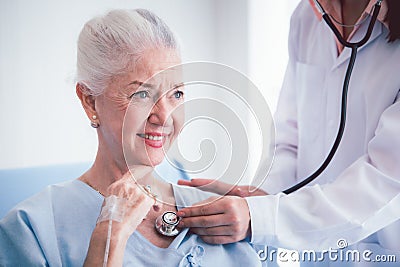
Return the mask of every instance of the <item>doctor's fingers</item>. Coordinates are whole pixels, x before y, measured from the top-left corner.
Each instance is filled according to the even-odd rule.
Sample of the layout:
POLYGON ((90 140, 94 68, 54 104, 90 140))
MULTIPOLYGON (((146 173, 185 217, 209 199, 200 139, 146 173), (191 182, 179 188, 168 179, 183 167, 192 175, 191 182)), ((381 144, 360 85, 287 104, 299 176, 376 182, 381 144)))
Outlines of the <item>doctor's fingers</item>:
POLYGON ((251 196, 268 195, 264 191, 253 186, 248 185, 244 185, 238 186, 211 179, 196 178, 189 181, 187 180, 178 180, 178 184, 181 185, 195 187, 203 191, 215 193, 221 195, 229 195, 233 196, 246 197, 251 196))
POLYGON ((196 178, 194 179, 189 180, 191 181, 185 180, 178 180, 178 184, 186 186, 195 187, 203 191, 215 193, 221 195, 225 195, 235 188, 235 186, 231 184, 226 183, 211 179, 196 178))
POLYGON ((178 211, 177 214, 180 217, 184 218, 189 217, 204 216, 211 215, 220 214, 224 213, 226 208, 225 204, 220 201, 224 198, 222 197, 210 197, 203 201, 196 203, 192 206, 190 207, 186 207, 178 211))
MULTIPOLYGON (((190 231, 200 236, 200 237, 204 242, 212 244, 226 244, 240 241, 244 239, 250 235, 250 219, 245 216, 240 216, 236 217, 231 217, 231 219, 223 219, 225 223, 231 223, 230 225, 226 225, 211 227, 198 227, 190 228, 190 231)), ((226 216, 225 214, 222 216, 226 216)))
POLYGON ((190 232, 194 233, 200 236, 231 236, 236 235, 243 232, 243 229, 240 228, 238 224, 234 224, 236 225, 226 225, 211 227, 194 227, 190 228, 190 232))
POLYGON ((243 186, 239 186, 211 179, 196 178, 189 180, 178 180, 178 184, 181 185, 195 187, 203 191, 210 192, 221 195, 230 195, 235 196, 246 197, 251 195, 250 186, 245 185, 243 186))
POLYGON ((179 222, 179 227, 184 228, 208 228, 212 227, 225 226, 230 224, 229 220, 225 216, 225 214, 217 214, 215 215, 210 215, 191 217, 181 219, 180 224, 179 222))
POLYGON ((226 196, 222 197, 211 197, 201 202, 197 203, 193 206, 184 208, 178 211, 178 216, 185 218, 190 217, 203 216, 217 214, 230 214, 234 215, 238 214, 242 215, 243 213, 248 215, 249 211, 246 200, 243 198, 235 196, 226 196))
POLYGON ((195 217, 187 218, 183 219, 183 223, 178 226, 190 227, 190 231, 202 237, 204 241, 203 236, 231 236, 230 241, 239 241, 245 238, 250 232, 250 219, 248 216, 241 214, 222 214, 218 215, 208 216, 195 217))
POLYGON ((201 239, 205 242, 211 244, 228 244, 238 242, 247 237, 245 235, 244 237, 233 235, 212 235, 210 236, 200 236, 201 239))

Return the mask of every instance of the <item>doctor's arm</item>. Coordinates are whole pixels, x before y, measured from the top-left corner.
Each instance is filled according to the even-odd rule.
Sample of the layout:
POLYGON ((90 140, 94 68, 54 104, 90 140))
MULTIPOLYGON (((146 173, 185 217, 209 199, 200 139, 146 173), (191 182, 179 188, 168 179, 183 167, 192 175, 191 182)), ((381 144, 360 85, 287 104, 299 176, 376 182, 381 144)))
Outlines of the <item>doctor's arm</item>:
POLYGON ((340 239, 344 239, 350 244, 357 242, 392 223, 400 218, 400 166, 397 162, 400 162, 400 124, 400 103, 399 98, 396 103, 389 107, 381 116, 375 135, 368 145, 368 151, 348 168, 331 184, 308 186, 290 195, 280 194, 262 197, 247 198, 252 220, 252 242, 256 244, 268 244, 296 249, 325 249, 329 247, 336 247, 336 242, 340 239))
POLYGON ((268 244, 273 246, 290 248, 299 250, 308 249, 321 250, 336 246, 339 239, 345 239, 348 244, 353 244, 382 229, 400 218, 400 164, 400 138, 400 124, 400 105, 399 92, 398 100, 382 114, 375 135, 369 143, 367 153, 361 157, 343 172, 335 181, 330 184, 307 186, 289 195, 282 194, 251 197, 246 198, 247 206, 243 205, 242 198, 236 197, 224 197, 217 201, 202 207, 184 209, 185 214, 193 217, 183 219, 185 226, 193 226, 194 232, 204 237, 206 242, 217 243, 228 243, 240 240, 251 231, 251 243, 261 245, 268 244), (220 215, 208 221, 216 214, 220 215))

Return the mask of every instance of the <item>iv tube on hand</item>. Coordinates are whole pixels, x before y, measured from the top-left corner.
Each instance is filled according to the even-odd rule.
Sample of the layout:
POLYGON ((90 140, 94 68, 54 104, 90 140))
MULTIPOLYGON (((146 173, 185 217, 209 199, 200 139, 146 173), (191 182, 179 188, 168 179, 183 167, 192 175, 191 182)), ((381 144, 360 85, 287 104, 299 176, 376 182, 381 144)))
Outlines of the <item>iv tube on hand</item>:
POLYGON ((101 210, 101 212, 97 222, 98 223, 105 221, 109 221, 107 235, 106 244, 103 262, 103 267, 107 267, 109 253, 110 245, 112 230, 112 221, 122 222, 125 212, 127 199, 121 198, 114 195, 112 195, 105 198, 105 203, 101 210))

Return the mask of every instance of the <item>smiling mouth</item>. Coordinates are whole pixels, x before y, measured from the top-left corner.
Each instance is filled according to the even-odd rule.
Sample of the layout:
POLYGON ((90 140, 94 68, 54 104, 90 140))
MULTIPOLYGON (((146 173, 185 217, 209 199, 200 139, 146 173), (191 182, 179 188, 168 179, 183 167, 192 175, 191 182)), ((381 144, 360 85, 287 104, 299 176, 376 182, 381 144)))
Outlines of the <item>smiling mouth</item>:
POLYGON ((157 132, 151 132, 153 133, 148 133, 138 134, 136 135, 144 139, 144 143, 148 146, 155 148, 159 148, 163 147, 165 141, 168 134, 161 133, 157 132))
POLYGON ((159 135, 143 134, 137 134, 139 137, 149 140, 159 141, 163 140, 164 136, 163 135, 159 135))

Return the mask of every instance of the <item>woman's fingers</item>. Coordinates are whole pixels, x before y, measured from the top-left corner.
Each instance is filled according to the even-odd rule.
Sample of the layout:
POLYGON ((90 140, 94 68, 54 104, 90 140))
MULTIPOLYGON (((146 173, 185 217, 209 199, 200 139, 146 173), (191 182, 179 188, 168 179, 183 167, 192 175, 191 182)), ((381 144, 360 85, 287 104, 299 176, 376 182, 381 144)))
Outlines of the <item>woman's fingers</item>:
POLYGON ((128 200, 128 204, 126 208, 125 216, 127 220, 136 225, 139 225, 143 219, 147 214, 150 210, 153 204, 153 199, 146 194, 138 191, 140 191, 140 189, 138 190, 135 199, 134 200, 130 199, 128 200))
POLYGON ((124 200, 119 202, 121 206, 116 209, 122 211, 123 219, 120 223, 116 225, 116 229, 123 232, 124 234, 128 236, 134 232, 139 224, 140 224, 150 210, 156 203, 155 196, 152 194, 150 189, 147 189, 138 183, 138 181, 150 173, 154 168, 147 166, 136 166, 126 173, 119 179, 110 185, 107 190, 107 195, 110 196, 112 195, 124 200))
POLYGON ((161 209, 161 203, 157 202, 157 195, 153 192, 152 191, 151 187, 142 186, 138 184, 144 177, 151 173, 154 169, 152 166, 136 165, 135 164, 124 176, 124 178, 128 180, 129 181, 133 181, 139 188, 141 190, 148 196, 153 200, 153 206, 152 204, 154 210, 157 211, 161 209))
MULTIPOLYGON (((141 165, 136 165, 132 167, 119 179, 109 186, 107 191, 108 195, 114 194, 114 195, 122 197, 129 199, 134 195, 136 195, 136 188, 141 185, 137 182, 153 171, 153 167, 149 166, 141 165)), ((143 191, 142 187, 139 189, 143 191)))

